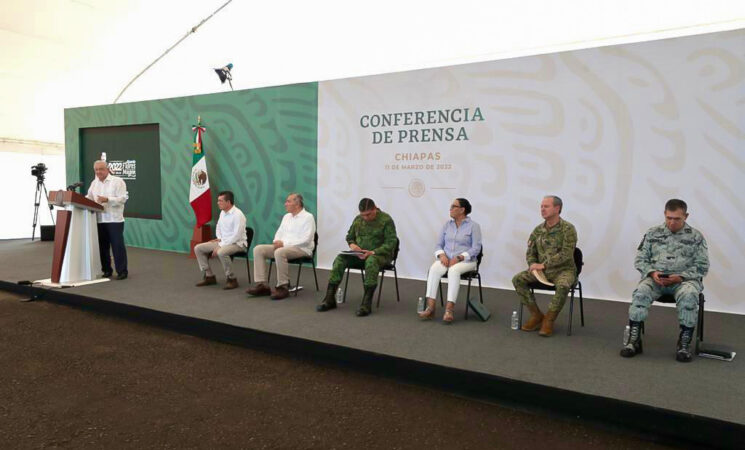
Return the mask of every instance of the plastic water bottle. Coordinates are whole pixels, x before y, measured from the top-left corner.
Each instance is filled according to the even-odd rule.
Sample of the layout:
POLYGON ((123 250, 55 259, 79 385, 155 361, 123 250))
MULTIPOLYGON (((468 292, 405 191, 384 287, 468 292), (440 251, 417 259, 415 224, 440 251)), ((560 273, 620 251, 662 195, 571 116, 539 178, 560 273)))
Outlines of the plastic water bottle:
POLYGON ((340 288, 338 288, 336 293, 335 296, 336 303, 339 304, 343 303, 344 298, 343 297, 343 290, 340 288))
POLYGON ((423 312, 425 309, 425 302, 423 297, 418 297, 417 311, 419 312, 423 312))
POLYGON ((513 311, 511 318, 511 329, 514 330, 518 330, 518 316, 517 311, 513 311))
POLYGON ((623 345, 625 345, 629 342, 630 336, 630 325, 626 325, 624 330, 623 339, 623 345))

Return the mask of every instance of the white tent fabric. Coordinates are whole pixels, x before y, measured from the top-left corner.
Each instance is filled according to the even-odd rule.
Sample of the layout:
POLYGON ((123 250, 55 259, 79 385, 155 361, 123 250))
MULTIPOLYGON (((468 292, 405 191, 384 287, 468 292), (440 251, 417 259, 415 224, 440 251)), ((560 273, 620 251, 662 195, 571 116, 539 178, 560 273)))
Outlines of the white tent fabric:
MULTIPOLYGON (((476 1, 384 1, 364 3, 322 0, 317 2, 293 1, 261 2, 234 0, 132 85, 119 102, 218 92, 229 88, 220 84, 212 69, 232 61, 235 89, 340 78, 488 60, 520 55, 745 27, 745 2, 725 0, 604 1, 584 0, 557 2, 546 0, 476 1)), ((0 99, 0 137, 63 142, 63 108, 111 103, 127 82, 226 0, 4 0, 0 23, 0 99)))

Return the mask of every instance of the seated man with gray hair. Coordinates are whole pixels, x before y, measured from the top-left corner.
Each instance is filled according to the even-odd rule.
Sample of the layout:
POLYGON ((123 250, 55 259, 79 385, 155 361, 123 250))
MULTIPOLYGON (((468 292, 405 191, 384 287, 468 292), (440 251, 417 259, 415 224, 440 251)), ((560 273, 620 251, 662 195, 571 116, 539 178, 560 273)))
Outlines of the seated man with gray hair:
POLYGON ((298 193, 290 193, 286 199, 284 205, 287 212, 283 217, 272 244, 258 245, 254 247, 254 275, 256 284, 247 290, 248 294, 255 296, 271 295, 271 299, 280 300, 289 296, 289 260, 312 255, 314 247, 314 239, 316 227, 313 215, 304 209, 303 197, 298 193), (277 289, 270 289, 268 283, 267 258, 275 258, 277 273, 277 289))
POLYGON ((531 311, 531 318, 520 328, 524 331, 534 331, 540 328, 539 335, 547 337, 552 335, 554 321, 563 307, 569 292, 577 278, 576 268, 574 260, 574 251, 577 241, 577 235, 574 225, 560 218, 563 205, 562 199, 553 195, 543 197, 540 208, 544 222, 535 228, 528 239, 526 257, 528 269, 519 273, 513 277, 512 282, 521 301, 531 311), (545 315, 541 312, 529 287, 530 283, 538 281, 535 273, 542 273, 548 281, 555 284, 555 293, 545 315))

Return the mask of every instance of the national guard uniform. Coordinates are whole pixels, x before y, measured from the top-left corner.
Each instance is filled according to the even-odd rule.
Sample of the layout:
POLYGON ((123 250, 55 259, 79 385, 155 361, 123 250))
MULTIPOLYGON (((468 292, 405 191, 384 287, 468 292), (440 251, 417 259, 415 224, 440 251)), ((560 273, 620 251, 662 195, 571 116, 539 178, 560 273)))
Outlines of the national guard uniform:
POLYGON ((689 348, 698 317, 699 294, 703 291, 702 279, 707 274, 709 266, 707 242, 700 232, 686 223, 680 230, 674 233, 664 224, 649 229, 638 246, 635 262, 635 267, 643 277, 632 294, 632 301, 629 311, 629 324, 630 328, 629 339, 621 350, 621 356, 630 357, 643 351, 640 331, 641 325, 647 318, 649 306, 662 295, 669 294, 675 298, 679 322, 681 330, 679 338, 676 359, 682 362, 691 361, 691 356, 689 348), (664 286, 657 284, 650 274, 656 271, 669 275, 678 275, 684 280, 680 283, 664 286))
POLYGON ((365 221, 360 214, 355 218, 346 235, 346 241, 349 245, 354 244, 365 250, 370 250, 376 253, 363 260, 354 255, 339 255, 335 258, 329 277, 329 283, 326 297, 317 310, 325 310, 335 307, 333 296, 344 275, 346 268, 362 269, 364 273, 364 279, 363 283, 365 291, 362 303, 357 312, 359 316, 368 315, 371 311, 372 298, 377 285, 380 268, 392 261, 397 242, 397 236, 394 222, 390 215, 378 209, 375 219, 371 221, 365 221))
POLYGON ((528 285, 539 280, 527 270, 521 272, 513 277, 512 282, 522 303, 528 307, 532 314, 530 320, 521 328, 526 331, 532 331, 541 326, 541 334, 547 336, 552 333, 553 322, 565 303, 568 294, 571 287, 575 283, 577 276, 574 260, 574 251, 577 241, 576 227, 561 218, 556 225, 546 229, 545 222, 536 227, 529 237, 526 258, 528 265, 536 263, 545 265, 544 273, 547 279, 555 284, 556 291, 550 303, 548 313, 544 316, 539 310, 534 296, 528 285))
POLYGON ((697 322, 699 295, 703 291, 702 279, 707 274, 709 266, 708 251, 706 240, 700 232, 686 223, 682 229, 676 233, 672 233, 665 224, 653 227, 648 230, 638 248, 634 267, 641 273, 642 279, 633 293, 629 314, 630 321, 641 322, 646 320, 650 304, 664 294, 671 294, 675 297, 680 325, 691 328, 695 327, 697 322), (667 286, 660 286, 648 275, 653 271, 680 275, 683 279, 683 283, 667 286))

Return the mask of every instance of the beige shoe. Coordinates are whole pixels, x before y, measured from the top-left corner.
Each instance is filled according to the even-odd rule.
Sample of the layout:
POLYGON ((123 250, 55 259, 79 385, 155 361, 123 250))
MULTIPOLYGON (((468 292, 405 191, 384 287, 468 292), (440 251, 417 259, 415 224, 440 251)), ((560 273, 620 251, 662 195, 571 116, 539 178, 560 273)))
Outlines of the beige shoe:
POLYGON ((418 312, 419 318, 426 320, 430 320, 434 317, 436 310, 436 300, 431 298, 426 298, 426 308, 424 311, 418 312))
POLYGON ((446 310, 443 317, 443 322, 447 324, 453 323, 454 319, 454 311, 455 303, 448 301, 446 304, 446 310))

